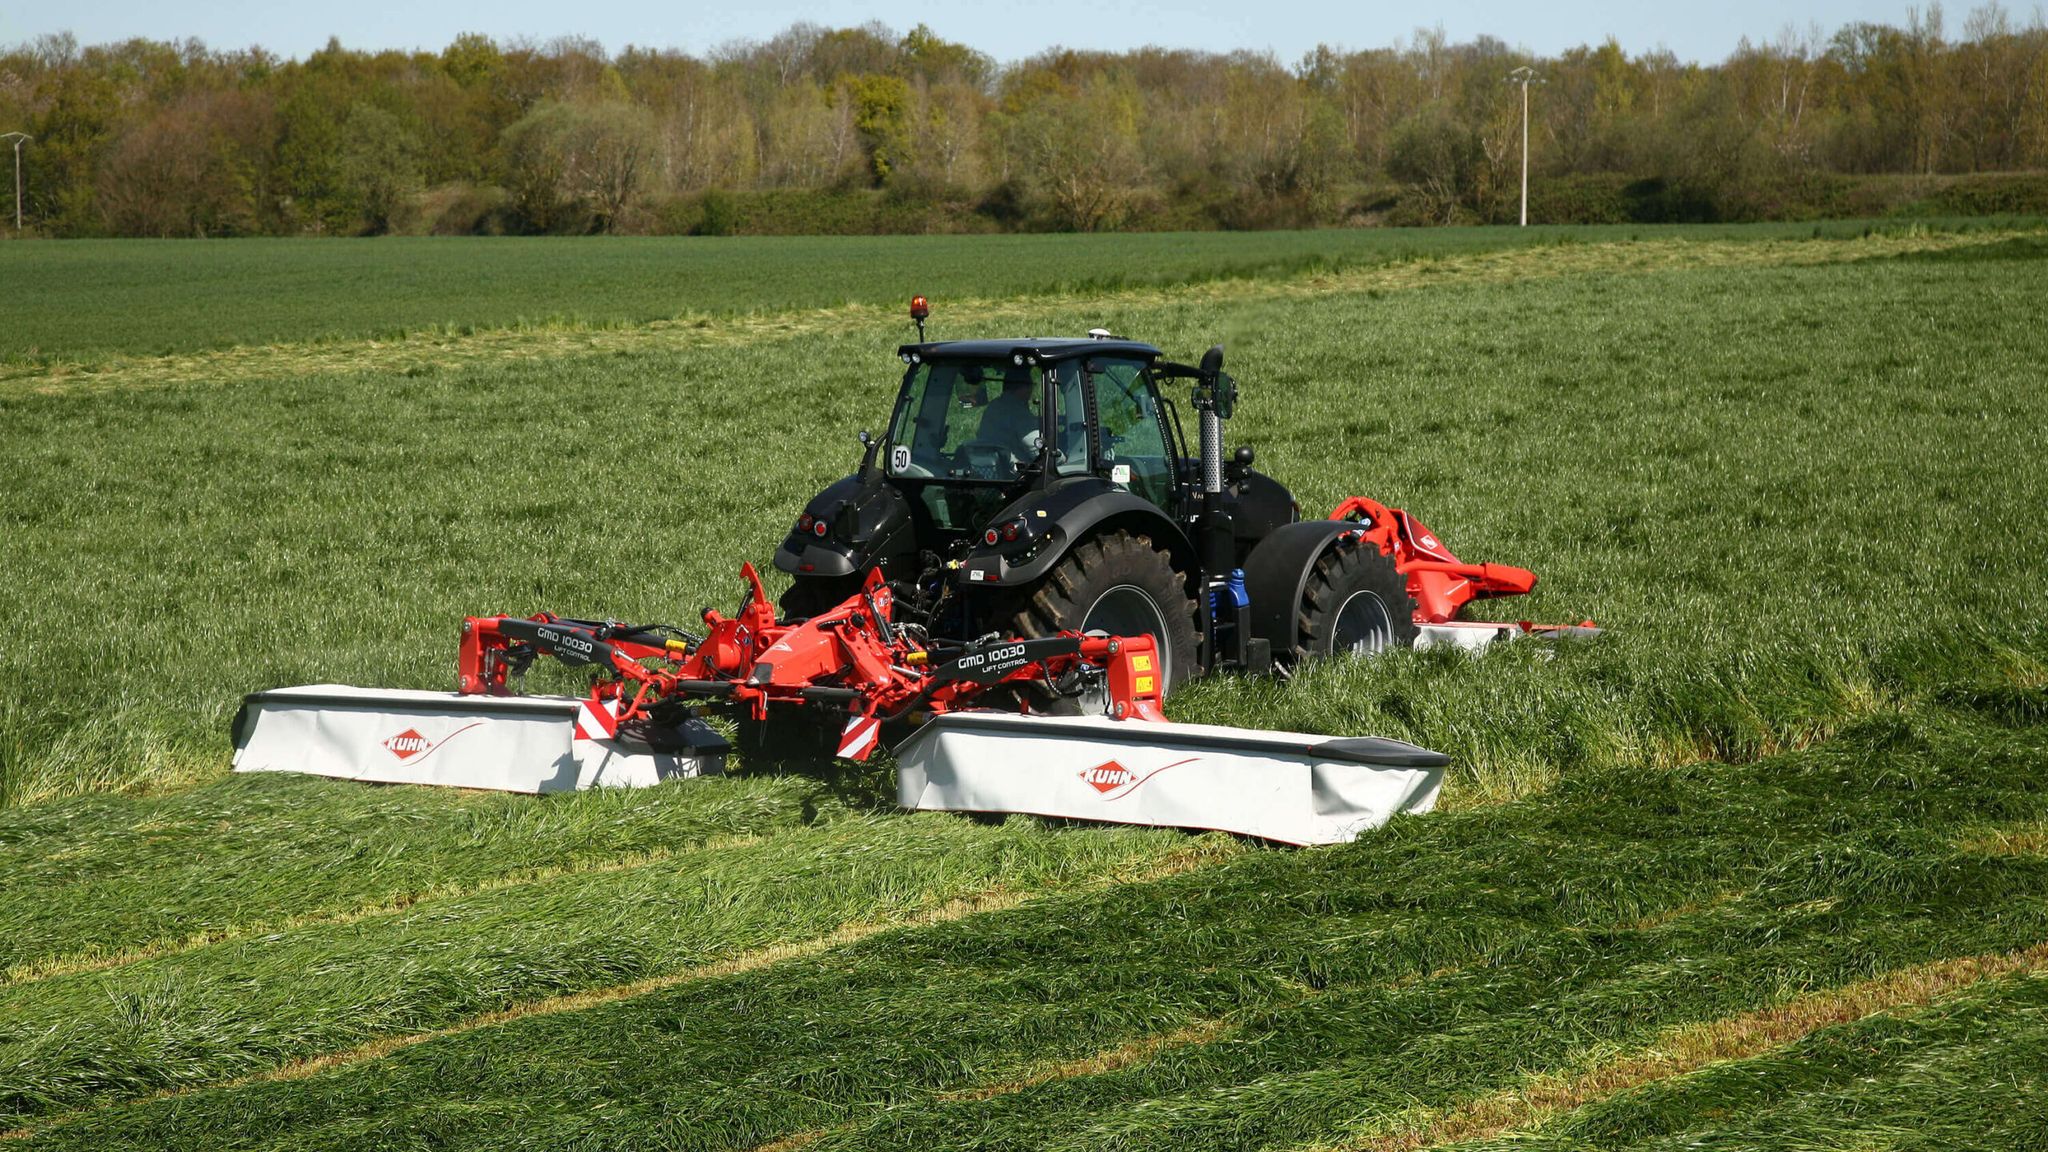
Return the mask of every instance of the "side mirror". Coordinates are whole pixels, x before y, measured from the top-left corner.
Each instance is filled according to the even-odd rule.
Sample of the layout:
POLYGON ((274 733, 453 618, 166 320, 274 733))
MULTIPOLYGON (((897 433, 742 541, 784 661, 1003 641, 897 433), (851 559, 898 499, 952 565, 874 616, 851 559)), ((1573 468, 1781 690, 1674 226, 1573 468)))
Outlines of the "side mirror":
POLYGON ((864 450, 859 470, 859 474, 865 479, 872 477, 874 463, 881 441, 871 436, 869 431, 863 429, 858 434, 858 439, 864 450))

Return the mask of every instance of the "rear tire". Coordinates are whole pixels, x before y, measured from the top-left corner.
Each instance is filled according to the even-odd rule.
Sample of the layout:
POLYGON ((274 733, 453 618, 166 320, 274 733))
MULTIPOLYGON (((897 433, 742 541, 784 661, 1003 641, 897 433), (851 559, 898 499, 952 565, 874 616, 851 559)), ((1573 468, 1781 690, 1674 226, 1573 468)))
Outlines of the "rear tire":
MULTIPOLYGON (((1009 619, 1008 633, 1026 639, 1042 638, 1063 631, 1100 629, 1117 636, 1151 632, 1161 650, 1161 666, 1166 672, 1165 691, 1170 692, 1199 673, 1194 601, 1188 598, 1184 578, 1175 570, 1169 554, 1155 548, 1149 538, 1115 530, 1084 541, 1067 552, 1009 619)), ((1029 701, 1034 711, 1073 715, 1085 711, 1080 698, 1046 696, 1040 692, 1029 701)))
POLYGON ((1308 577, 1298 616, 1298 651, 1303 659, 1352 654, 1372 656, 1391 647, 1412 647, 1419 632, 1414 620, 1416 605, 1408 591, 1406 578, 1396 571, 1393 559, 1369 545, 1346 540, 1324 553, 1308 577))

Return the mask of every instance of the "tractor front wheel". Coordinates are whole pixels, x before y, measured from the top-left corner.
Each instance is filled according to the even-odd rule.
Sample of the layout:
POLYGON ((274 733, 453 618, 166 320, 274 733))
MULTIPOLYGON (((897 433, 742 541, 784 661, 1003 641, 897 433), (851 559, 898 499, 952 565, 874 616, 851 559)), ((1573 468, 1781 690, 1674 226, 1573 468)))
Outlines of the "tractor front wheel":
POLYGON ((1417 608, 1408 591, 1406 578, 1395 570, 1394 560, 1369 545, 1344 541, 1321 556, 1306 582, 1298 618, 1299 652, 1308 659, 1347 654, 1372 655, 1391 647, 1412 647, 1419 633, 1413 617, 1417 608))
MULTIPOLYGON (((1158 647, 1168 692, 1198 674, 1198 644, 1194 622, 1194 603, 1188 597, 1183 577, 1173 567, 1169 554, 1154 547, 1147 537, 1116 531, 1087 539, 1067 552, 1016 611, 1007 628, 1011 634, 1025 638, 1041 638, 1064 630, 1101 631, 1120 636, 1152 634, 1158 647)), ((1083 710, 1080 700, 1034 701, 1039 710, 1072 713, 1083 710)))

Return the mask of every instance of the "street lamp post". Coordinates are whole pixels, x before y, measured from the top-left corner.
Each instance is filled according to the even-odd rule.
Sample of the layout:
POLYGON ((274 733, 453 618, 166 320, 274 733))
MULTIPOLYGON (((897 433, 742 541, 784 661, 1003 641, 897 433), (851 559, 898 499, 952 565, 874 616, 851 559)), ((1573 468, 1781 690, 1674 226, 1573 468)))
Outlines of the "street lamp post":
POLYGON ((15 195, 15 231, 18 235, 22 229, 22 219, 23 185, 21 169, 21 147, 24 142, 30 142, 34 139, 28 134, 16 131, 0 135, 0 140, 12 140, 14 155, 15 195))
POLYGON ((1520 226, 1527 227, 1528 221, 1529 112, 1529 87, 1531 83, 1542 83, 1532 67, 1522 66, 1513 70, 1507 78, 1509 83, 1520 83, 1522 98, 1522 148, 1520 226))

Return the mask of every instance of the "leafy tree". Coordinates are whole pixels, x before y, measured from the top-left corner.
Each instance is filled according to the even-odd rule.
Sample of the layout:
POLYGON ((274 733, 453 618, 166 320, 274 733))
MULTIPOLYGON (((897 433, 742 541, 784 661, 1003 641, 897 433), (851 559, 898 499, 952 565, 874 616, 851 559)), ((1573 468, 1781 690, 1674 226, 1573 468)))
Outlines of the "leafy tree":
POLYGON ((369 231, 380 233, 389 231, 396 225, 410 196, 419 187, 419 142, 409 128, 396 116, 373 105, 359 102, 352 107, 343 126, 343 142, 339 164, 339 177, 346 201, 369 231))
MULTIPOLYGON (((1613 40, 1533 60, 1486 36, 1458 44, 1437 28, 1364 52, 1318 47, 1290 68, 1261 53, 1052 51, 1004 66, 919 24, 900 36, 881 24, 835 29, 800 23, 763 42, 730 44, 704 55, 629 47, 615 58, 591 40, 499 41, 469 32, 437 52, 353 51, 333 42, 296 63, 256 50, 216 52, 195 41, 134 41, 85 47, 62 35, 0 50, 0 130, 27 131, 25 215, 48 234, 204 235, 405 230, 432 205, 462 204, 468 227, 509 204, 509 218, 479 225, 577 232, 689 220, 709 188, 728 192, 722 227, 759 221, 748 192, 809 190, 843 222, 872 221, 860 197, 881 187, 902 205, 977 203, 986 222, 1085 229, 1202 220, 1235 228, 1336 221, 1354 204, 1400 202, 1404 218, 1510 219, 1520 164, 1520 107, 1504 75, 1528 63, 1548 80, 1535 94, 1532 157, 1540 188, 1565 187, 1563 202, 1614 219, 1614 190, 1626 186, 1637 217, 1691 219, 1781 215, 1843 205, 1844 176, 2038 171, 2048 166, 2048 27, 1988 2, 1952 30, 1938 8, 1915 11, 1900 25, 1853 23, 1825 38, 1813 27, 1743 44, 1720 63, 1688 64, 1663 51, 1630 57, 1613 40)), ((1991 204, 2031 210, 2026 182, 2002 178, 1991 204)), ((1878 194, 1916 185, 1866 182, 1878 194)))
POLYGON ((858 131, 872 182, 878 185, 888 182, 893 172, 905 163, 910 149, 909 107, 911 102, 909 85, 899 76, 870 74, 853 77, 844 82, 843 91, 851 106, 854 127, 858 131))
POLYGON ((540 106, 505 131, 505 163, 516 208, 528 227, 536 231, 615 231, 642 189, 655 148, 656 134, 654 119, 644 108, 616 102, 549 103, 540 106))
POLYGON ((233 90, 192 93, 144 122, 130 125, 110 146, 98 170, 98 201, 109 229, 120 235, 165 237, 237 235, 261 232, 272 122, 268 102, 262 93, 233 90))
POLYGON ((1477 135, 1454 115, 1442 101, 1430 103, 1401 122, 1394 130, 1388 165, 1389 174, 1414 184, 1423 198, 1429 216, 1443 223, 1454 222, 1459 209, 1474 189, 1483 154, 1477 135))
POLYGON ((933 84, 950 82, 964 85, 977 91, 985 90, 998 71, 995 64, 987 55, 965 45, 944 41, 921 22, 903 37, 899 47, 903 71, 933 84))
POLYGON ((99 232, 104 218, 96 202, 97 170, 120 125, 121 103, 117 84, 91 52, 80 53, 68 34, 40 39, 33 50, 46 71, 38 115, 29 131, 36 141, 27 155, 26 207, 57 235, 91 235, 99 232))
POLYGON ((1012 127, 1019 149, 1031 164, 1026 178, 1049 200, 1056 221, 1063 226, 1085 232, 1115 226, 1142 184, 1145 173, 1137 135, 1138 94, 1129 79, 1100 75, 1088 79, 1077 91, 1050 96, 1033 103, 1012 127))
POLYGON ((493 40, 481 34, 465 33, 456 37, 441 54, 440 63, 447 75, 464 89, 473 89, 489 85, 497 81, 506 68, 506 59, 493 40))
POLYGON ((982 137, 985 113, 981 90, 960 79, 933 84, 919 78, 910 88, 911 105, 908 119, 910 158, 908 180, 930 189, 956 188, 975 182, 979 175, 977 142, 982 137))

